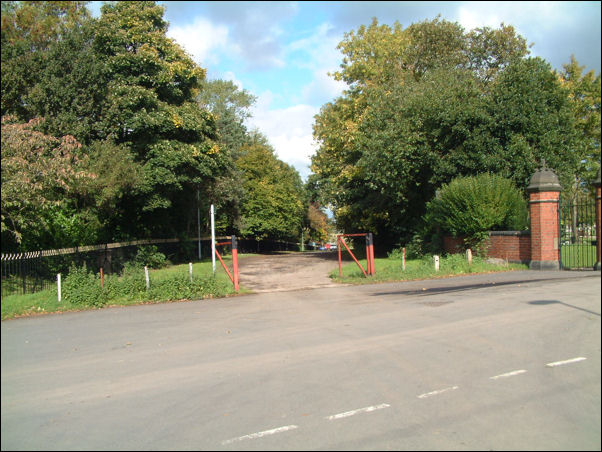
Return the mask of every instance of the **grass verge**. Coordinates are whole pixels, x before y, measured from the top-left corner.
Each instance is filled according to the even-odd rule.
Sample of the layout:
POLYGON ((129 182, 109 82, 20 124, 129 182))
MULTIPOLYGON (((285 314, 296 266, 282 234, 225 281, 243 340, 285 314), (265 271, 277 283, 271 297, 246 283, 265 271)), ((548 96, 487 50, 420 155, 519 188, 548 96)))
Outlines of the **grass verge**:
MULTIPOLYGON (((227 297, 235 294, 233 285, 220 263, 216 259, 216 273, 214 278, 211 260, 193 263, 193 280, 191 284, 188 264, 176 265, 161 269, 149 270, 150 289, 146 290, 145 276, 142 268, 119 276, 107 275, 104 279, 104 288, 100 287, 99 275, 90 275, 90 280, 83 291, 78 291, 77 295, 69 296, 68 277, 64 280, 62 301, 58 302, 56 286, 52 289, 30 294, 1 296, 1 320, 26 316, 84 310, 97 309, 104 307, 142 304, 227 297)), ((231 271, 231 256, 223 256, 224 261, 231 271)), ((241 286, 239 294, 250 292, 241 286)), ((72 288, 71 294, 76 293, 72 288)))
MULTIPOLYGON (((355 262, 343 265, 341 278, 338 269, 331 272, 329 276, 335 281, 350 284, 369 284, 377 282, 391 282, 440 278, 463 275, 506 271, 527 270, 528 266, 524 264, 494 264, 476 256, 469 265, 464 255, 457 254, 441 257, 439 271, 435 271, 433 258, 431 256, 420 259, 406 261, 406 267, 403 271, 401 260, 396 258, 375 258, 375 275, 366 278, 355 262)), ((365 259, 359 261, 363 268, 367 268, 365 259)))

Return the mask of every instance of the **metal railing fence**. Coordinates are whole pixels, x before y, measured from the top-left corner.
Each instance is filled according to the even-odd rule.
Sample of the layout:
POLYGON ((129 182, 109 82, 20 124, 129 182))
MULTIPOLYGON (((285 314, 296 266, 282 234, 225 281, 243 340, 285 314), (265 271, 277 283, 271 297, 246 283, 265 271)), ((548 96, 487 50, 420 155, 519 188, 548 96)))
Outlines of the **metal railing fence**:
MULTIPOLYGON (((18 253, 1 254, 1 266, 2 296, 32 293, 56 287, 57 274, 68 275, 70 266, 80 267, 84 265, 94 273, 99 273, 102 267, 104 274, 120 273, 128 262, 132 262, 143 248, 151 246, 156 247, 156 251, 163 254, 170 263, 175 264, 198 261, 199 238, 192 238, 187 240, 171 239, 138 240, 127 242, 18 253)), ((261 240, 240 238, 239 243, 239 253, 256 253, 261 254, 288 251, 299 251, 300 243, 271 240, 261 240)), ((201 259, 211 259, 211 238, 205 237, 200 239, 201 249, 201 259)), ((216 237, 217 241, 230 237, 216 237)), ((306 245, 305 249, 309 250, 313 248, 306 245)))

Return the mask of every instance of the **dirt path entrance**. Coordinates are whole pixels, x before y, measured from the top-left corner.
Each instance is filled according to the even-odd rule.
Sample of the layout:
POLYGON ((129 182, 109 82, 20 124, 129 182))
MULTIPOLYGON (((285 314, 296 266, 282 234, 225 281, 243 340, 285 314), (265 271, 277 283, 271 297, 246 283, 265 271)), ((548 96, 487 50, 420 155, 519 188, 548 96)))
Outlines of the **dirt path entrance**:
POLYGON ((332 281, 327 274, 338 268, 338 256, 336 251, 324 251, 322 252, 288 253, 252 256, 243 258, 239 260, 240 284, 245 287, 255 292, 268 292, 337 286, 341 286, 332 281))

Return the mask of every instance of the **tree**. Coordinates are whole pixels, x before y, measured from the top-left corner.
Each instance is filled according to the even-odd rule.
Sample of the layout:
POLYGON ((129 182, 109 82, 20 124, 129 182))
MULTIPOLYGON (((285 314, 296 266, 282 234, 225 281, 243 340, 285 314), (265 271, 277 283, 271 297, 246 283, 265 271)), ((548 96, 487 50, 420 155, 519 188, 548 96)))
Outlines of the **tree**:
POLYGON ((52 237, 57 224, 64 219, 60 216, 76 207, 69 201, 85 191, 86 186, 95 176, 88 172, 86 158, 80 158, 77 151, 82 146, 71 136, 65 136, 59 139, 44 134, 34 129, 41 122, 38 118, 25 123, 17 123, 14 118, 6 116, 2 119, 2 159, 1 164, 2 180, 2 221, 3 250, 16 249, 18 245, 25 250, 58 245, 70 246, 75 243, 65 243, 65 236, 68 241, 90 238, 95 233, 87 224, 88 215, 86 211, 81 211, 69 221, 70 231, 63 232, 63 237, 52 237))
POLYGON ((600 167, 601 104, 601 80, 600 73, 596 76, 593 70, 583 74, 584 66, 580 66, 573 55, 571 61, 563 66, 563 70, 558 75, 561 84, 569 91, 569 102, 571 106, 578 135, 575 150, 579 156, 578 169, 574 180, 576 187, 584 185, 591 186, 596 177, 600 167))
POLYGON ((503 25, 498 31, 482 27, 465 34, 460 25, 437 19, 412 25, 404 30, 397 23, 391 28, 376 22, 346 35, 339 47, 345 55, 341 70, 333 75, 351 86, 342 96, 323 106, 314 123, 314 136, 321 146, 312 160, 312 169, 316 175, 313 183, 320 187, 323 199, 332 202, 338 226, 344 230, 372 230, 386 243, 406 242, 419 226, 426 204, 434 195, 437 188, 458 176, 494 172, 512 178, 519 187, 525 188, 532 173, 543 157, 564 177, 574 169, 575 163, 571 150, 574 135, 565 92, 554 77, 550 67, 540 59, 525 59, 528 52, 526 41, 516 34, 513 27, 503 25))
POLYGON ((1 41, 2 69, 2 99, 1 104, 2 116, 9 114, 16 114, 21 119, 28 120, 33 118, 28 112, 27 103, 24 97, 36 82, 40 73, 40 66, 44 61, 43 54, 51 45, 61 40, 63 36, 79 26, 89 20, 90 16, 84 1, 2 1, 1 41))
POLYGON ((268 238, 286 240, 296 240, 300 237, 303 220, 305 214, 304 193, 301 178, 295 169, 278 159, 271 148, 260 143, 253 143, 242 147, 242 155, 237 161, 237 166, 244 173, 243 186, 245 193, 242 204, 241 235, 261 239, 268 238))

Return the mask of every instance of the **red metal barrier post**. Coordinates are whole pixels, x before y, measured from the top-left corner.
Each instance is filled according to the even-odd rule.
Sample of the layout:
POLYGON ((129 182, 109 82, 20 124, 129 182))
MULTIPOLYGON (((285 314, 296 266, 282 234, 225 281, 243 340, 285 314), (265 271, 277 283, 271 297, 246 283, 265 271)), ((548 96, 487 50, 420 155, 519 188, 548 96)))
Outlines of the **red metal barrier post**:
POLYGON ((238 254, 236 237, 232 236, 230 242, 224 242, 216 243, 216 245, 231 245, 232 249, 233 271, 234 275, 229 271, 217 249, 215 249, 215 254, 219 259, 224 269, 233 283, 235 291, 238 292, 239 290, 239 283, 238 279, 239 275, 238 268, 238 254))
POLYGON ((232 241, 232 252, 233 272, 234 276, 233 281, 235 291, 238 292, 239 290, 239 280, 238 257, 238 248, 236 236, 233 235, 231 239, 232 241))
POLYGON ((347 250, 361 270, 366 278, 369 274, 374 276, 374 261, 373 242, 372 233, 356 233, 354 234, 341 234, 337 235, 338 246, 339 252, 339 276, 342 276, 342 267, 341 244, 344 245, 347 250), (366 236, 366 249, 367 271, 361 265, 342 238, 348 236, 366 236))

